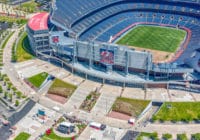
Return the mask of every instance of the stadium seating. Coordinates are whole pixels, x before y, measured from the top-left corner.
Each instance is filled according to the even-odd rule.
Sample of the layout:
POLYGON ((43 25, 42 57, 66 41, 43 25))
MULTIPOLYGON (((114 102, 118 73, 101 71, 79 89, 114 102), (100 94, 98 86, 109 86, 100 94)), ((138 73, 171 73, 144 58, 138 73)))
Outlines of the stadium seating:
POLYGON ((68 0, 62 1, 59 0, 54 3, 54 9, 51 15, 51 19, 55 24, 60 25, 69 31, 74 32, 70 36, 77 39, 87 41, 93 41, 108 42, 111 36, 113 36, 127 27, 135 23, 141 22, 146 24, 153 23, 159 25, 163 24, 172 26, 176 27, 178 26, 190 29, 192 33, 188 46, 184 52, 176 61, 179 64, 183 63, 184 59, 188 57, 191 53, 199 47, 200 42, 199 40, 200 36, 199 32, 200 28, 200 0, 151 0, 153 1, 145 0, 76 0, 72 1, 68 0))

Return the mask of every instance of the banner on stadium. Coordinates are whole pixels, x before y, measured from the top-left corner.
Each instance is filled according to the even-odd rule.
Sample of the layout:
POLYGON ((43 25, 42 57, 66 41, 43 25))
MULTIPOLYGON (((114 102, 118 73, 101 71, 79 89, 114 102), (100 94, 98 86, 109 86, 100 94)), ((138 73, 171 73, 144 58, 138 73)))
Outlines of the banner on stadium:
POLYGON ((54 43, 58 43, 59 41, 59 36, 53 36, 52 39, 53 44, 54 43))
POLYGON ((114 63, 114 51, 113 50, 109 50, 101 48, 100 51, 100 62, 106 65, 113 65, 114 63))

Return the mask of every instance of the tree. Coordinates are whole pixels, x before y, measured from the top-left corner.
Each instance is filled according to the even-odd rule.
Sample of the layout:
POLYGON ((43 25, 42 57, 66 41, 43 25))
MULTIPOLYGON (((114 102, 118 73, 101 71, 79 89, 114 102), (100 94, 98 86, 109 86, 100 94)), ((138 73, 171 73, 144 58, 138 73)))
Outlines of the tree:
POLYGON ((0 87, 0 93, 4 92, 3 91, 1 84, 0 87))
POLYGON ((22 94, 19 90, 17 93, 16 91, 17 98, 19 98, 20 99, 22 95, 22 94))
POLYGON ((168 140, 172 138, 172 135, 167 133, 165 134, 163 134, 162 137, 164 140, 168 140))
POLYGON ((9 93, 9 98, 12 103, 13 97, 12 93, 9 93))
POLYGON ((9 83, 7 85, 7 90, 10 90, 12 85, 13 84, 9 83))
POLYGON ((19 106, 19 100, 16 100, 15 102, 15 106, 19 106))
POLYGON ((6 100, 8 96, 8 92, 4 92, 4 97, 6 100))
POLYGON ((187 138, 186 134, 177 134, 177 140, 187 140, 187 138))
POLYGON ((195 134, 192 135, 192 140, 200 140, 200 133, 197 133, 195 134))

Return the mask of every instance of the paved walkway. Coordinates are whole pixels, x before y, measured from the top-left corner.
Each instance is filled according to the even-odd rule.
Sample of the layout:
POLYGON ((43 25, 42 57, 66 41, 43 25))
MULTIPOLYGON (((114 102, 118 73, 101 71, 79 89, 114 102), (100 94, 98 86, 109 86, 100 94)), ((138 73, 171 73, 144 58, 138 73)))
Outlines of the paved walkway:
POLYGON ((4 49, 3 58, 4 67, 3 68, 3 72, 6 73, 13 84, 17 89, 26 95, 30 95, 30 93, 35 93, 35 91, 28 86, 21 78, 18 77, 20 77, 16 71, 14 66, 11 62, 11 60, 12 52, 11 54, 12 47, 15 41, 18 37, 18 34, 20 29, 17 30, 16 29, 14 33, 8 41, 4 49))
POLYGON ((161 124, 149 124, 147 125, 145 126, 147 127, 141 127, 138 129, 137 130, 144 132, 156 132, 160 135, 167 133, 171 134, 173 135, 173 139, 177 138, 176 137, 176 134, 180 134, 185 133, 188 135, 188 139, 191 134, 199 133, 200 131, 200 124, 179 124, 181 125, 177 124, 173 125, 169 124, 171 125, 161 124))
POLYGON ((101 86, 99 85, 101 84, 97 83, 88 81, 84 81, 81 85, 80 83, 80 87, 79 85, 78 87, 72 95, 71 97, 64 106, 65 109, 69 112, 71 112, 77 109, 79 109, 80 106, 85 99, 87 95, 88 95, 93 91, 94 91, 101 86))
POLYGON ((104 85, 100 90, 101 95, 100 96, 96 103, 91 112, 92 114, 96 114, 103 115, 101 116, 107 115, 107 114, 110 110, 117 97, 119 97, 121 93, 122 89, 121 87, 106 85, 104 85))

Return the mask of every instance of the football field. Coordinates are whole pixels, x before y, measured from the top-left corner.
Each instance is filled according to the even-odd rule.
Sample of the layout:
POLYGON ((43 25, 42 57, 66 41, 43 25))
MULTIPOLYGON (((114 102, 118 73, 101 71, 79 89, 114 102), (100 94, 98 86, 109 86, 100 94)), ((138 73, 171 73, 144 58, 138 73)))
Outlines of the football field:
POLYGON ((186 31, 179 29, 172 28, 168 27, 152 26, 138 25, 140 26, 138 26, 134 28, 117 41, 117 44, 131 46, 142 48, 150 49, 155 50, 163 51, 172 53, 176 51, 179 46, 180 46, 186 35, 186 31))

